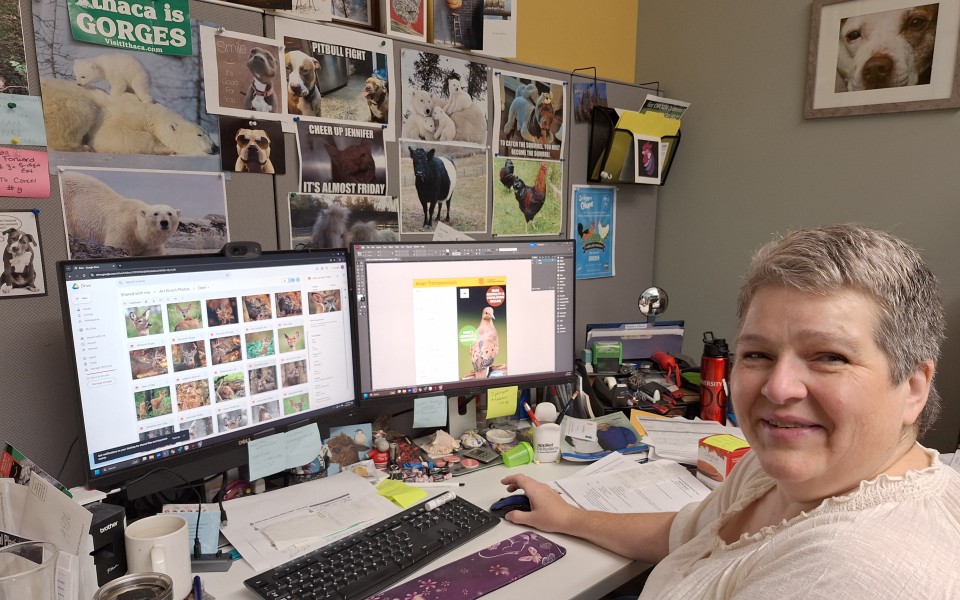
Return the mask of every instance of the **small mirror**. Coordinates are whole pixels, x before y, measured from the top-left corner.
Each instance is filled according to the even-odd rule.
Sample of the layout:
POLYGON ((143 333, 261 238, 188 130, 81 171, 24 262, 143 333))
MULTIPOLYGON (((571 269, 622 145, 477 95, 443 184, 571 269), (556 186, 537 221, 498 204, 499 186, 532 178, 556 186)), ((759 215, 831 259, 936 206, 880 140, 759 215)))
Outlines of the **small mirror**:
POLYGON ((665 312, 668 306, 669 301, 667 293, 662 288, 656 287, 650 287, 643 291, 638 300, 638 306, 641 313, 646 316, 648 323, 654 323, 657 317, 665 312))

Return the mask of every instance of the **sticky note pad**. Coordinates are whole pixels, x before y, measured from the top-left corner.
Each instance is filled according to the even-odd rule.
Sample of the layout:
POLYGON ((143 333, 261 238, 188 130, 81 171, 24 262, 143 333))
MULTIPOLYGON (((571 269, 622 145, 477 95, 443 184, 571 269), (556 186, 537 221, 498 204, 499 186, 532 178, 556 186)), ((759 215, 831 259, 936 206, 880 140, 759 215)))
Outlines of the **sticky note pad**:
POLYGON ((492 388, 487 391, 487 409, 486 418, 489 419, 502 416, 507 416, 515 414, 517 410, 518 392, 518 386, 511 386, 500 388, 492 388))
POLYGON ((252 440, 247 444, 248 450, 249 474, 251 481, 279 472, 287 468, 286 455, 286 442, 283 435, 270 435, 259 439, 252 440))
POLYGON ((427 490, 409 485, 401 481, 386 479, 376 486, 378 494, 388 499, 403 508, 409 508, 427 496, 428 494, 427 490))
POLYGON ((413 428, 436 427, 442 427, 446 425, 447 421, 447 400, 446 396, 434 396, 430 397, 416 398, 414 402, 413 428))

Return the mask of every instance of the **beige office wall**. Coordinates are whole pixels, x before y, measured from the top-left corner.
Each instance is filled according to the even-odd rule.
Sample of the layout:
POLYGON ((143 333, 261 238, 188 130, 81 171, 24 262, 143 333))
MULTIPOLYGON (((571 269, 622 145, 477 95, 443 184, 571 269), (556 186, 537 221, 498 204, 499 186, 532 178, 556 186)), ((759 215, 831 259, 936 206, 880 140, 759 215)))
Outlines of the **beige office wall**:
POLYGON ((668 316, 687 320, 686 353, 699 358, 702 348, 698 338, 704 329, 731 339, 735 333, 735 297, 740 277, 753 250, 776 233, 803 226, 853 221, 884 228, 919 244, 942 283, 949 335, 936 380, 944 399, 944 414, 936 430, 927 435, 925 442, 945 452, 955 449, 960 428, 960 242, 957 229, 960 224, 960 111, 948 110, 810 120, 802 118, 811 3, 756 0, 667 2, 639 0, 637 80, 661 79, 671 95, 694 103, 683 122, 683 140, 667 184, 658 191, 654 279, 670 293, 671 307, 668 316))

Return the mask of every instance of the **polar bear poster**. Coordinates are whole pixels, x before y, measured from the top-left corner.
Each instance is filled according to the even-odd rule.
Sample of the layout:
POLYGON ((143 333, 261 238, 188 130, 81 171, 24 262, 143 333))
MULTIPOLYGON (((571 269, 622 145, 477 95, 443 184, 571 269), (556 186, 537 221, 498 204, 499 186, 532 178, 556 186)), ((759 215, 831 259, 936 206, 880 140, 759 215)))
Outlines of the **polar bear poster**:
POLYGON ((229 240, 226 224, 226 199, 222 173, 63 167, 60 171, 60 184, 70 259, 217 252, 229 240))
MULTIPOLYGON (((104 164, 104 158, 95 154, 117 155, 109 164, 147 168, 219 170, 219 130, 216 116, 206 113, 203 101, 203 77, 199 55, 177 56, 127 50, 76 41, 72 38, 67 5, 63 2, 40 2, 33 5, 38 67, 49 150, 56 152, 72 152, 68 162, 61 158, 60 163, 91 166, 104 164)), ((199 47, 197 23, 191 21, 194 48, 199 47)))

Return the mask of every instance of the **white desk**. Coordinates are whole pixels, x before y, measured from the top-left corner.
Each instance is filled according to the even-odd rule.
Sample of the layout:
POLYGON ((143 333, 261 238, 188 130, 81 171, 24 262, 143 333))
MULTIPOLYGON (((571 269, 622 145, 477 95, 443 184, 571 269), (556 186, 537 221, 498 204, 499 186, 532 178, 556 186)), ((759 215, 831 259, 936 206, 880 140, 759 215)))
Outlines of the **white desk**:
MULTIPOLYGON (((517 598, 595 599, 625 583, 643 572, 649 565, 629 560, 574 537, 547 532, 546 537, 567 549, 567 555, 556 563, 543 568, 484 597, 493 600, 513 600, 517 598)), ((496 500, 506 495, 506 488, 498 482, 507 474, 521 472, 545 481, 559 479, 576 472, 582 465, 571 463, 556 464, 530 464, 510 469, 500 466, 490 468, 453 479, 467 484, 455 491, 464 498, 486 509, 496 500)), ((256 574, 245 561, 235 561, 227 573, 201 573, 205 588, 219 600, 251 600, 259 598, 243 586, 243 581, 256 574)), ((495 528, 459 547, 414 574, 425 573, 453 560, 467 556, 527 529, 502 520, 495 528)), ((435 488, 430 492, 442 492, 447 488, 435 488)), ((229 502, 224 505, 229 515, 229 502)))

